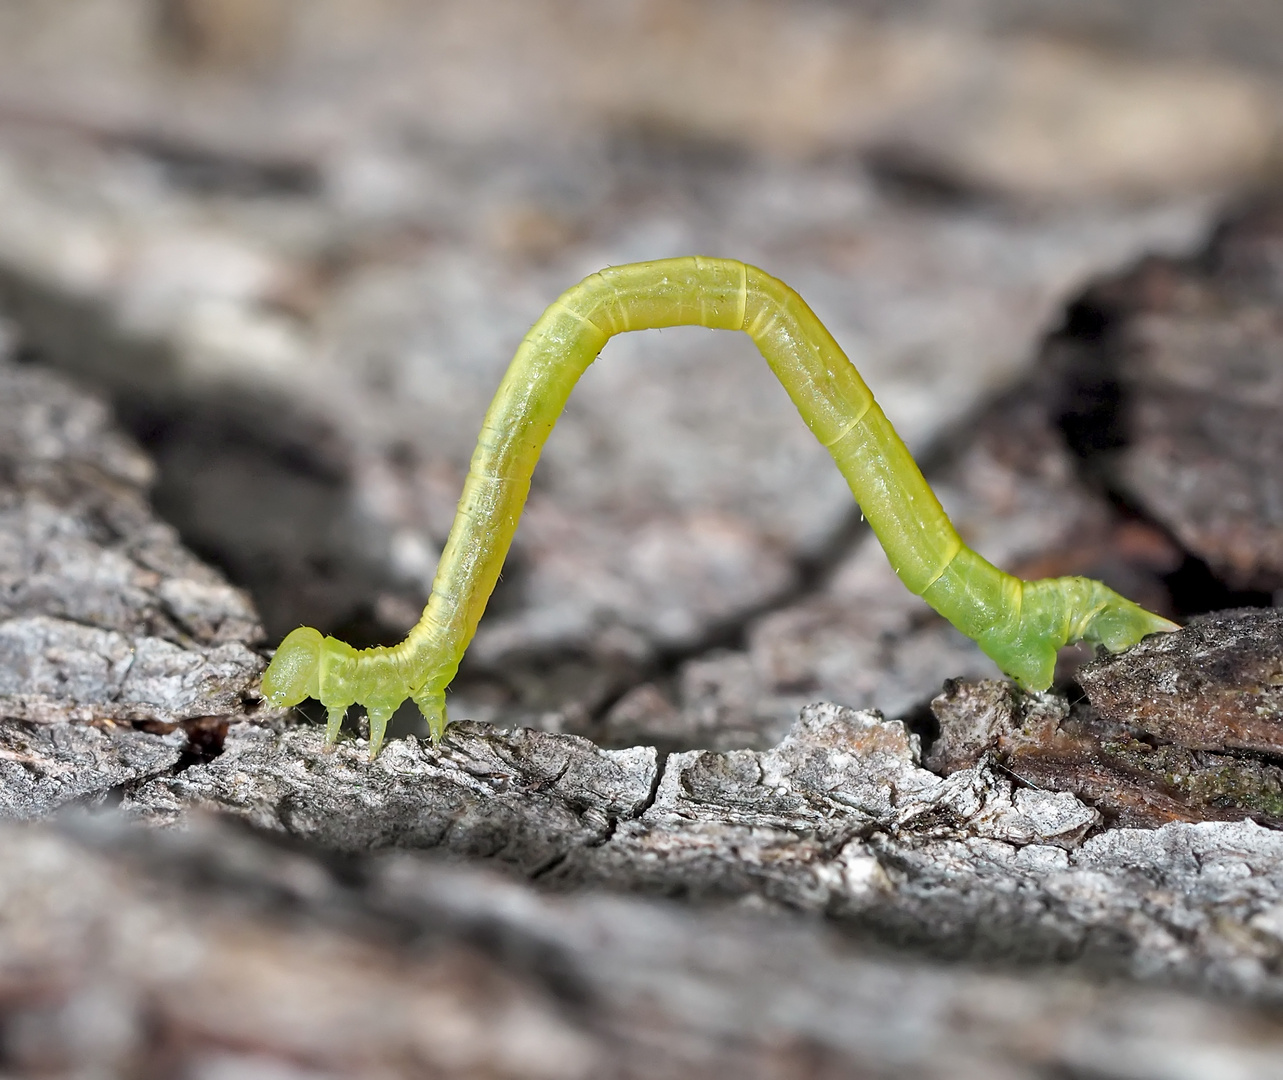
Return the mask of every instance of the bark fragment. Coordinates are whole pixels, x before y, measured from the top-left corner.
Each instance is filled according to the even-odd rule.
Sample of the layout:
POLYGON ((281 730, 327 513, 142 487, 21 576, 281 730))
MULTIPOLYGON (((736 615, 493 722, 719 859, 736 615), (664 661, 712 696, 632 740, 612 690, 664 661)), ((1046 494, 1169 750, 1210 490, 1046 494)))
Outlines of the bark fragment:
POLYGON ((1194 750, 1253 751, 1276 757, 1283 756, 1283 609, 1239 609, 1197 617, 1181 633, 1152 636, 1124 655, 1101 657, 1080 670, 1078 677, 1093 706, 1108 720, 1139 729, 1161 740, 1194 750))
POLYGON ((941 729, 927 762, 946 774, 975 764, 990 752, 1017 778, 1036 787, 1073 792, 1099 809, 1112 824, 1153 827, 1170 821, 1236 820, 1249 817, 1271 824, 1283 824, 1283 769, 1278 762, 1283 735, 1283 613, 1275 609, 1243 609, 1199 617, 1178 633, 1152 636, 1125 654, 1102 656, 1079 669, 1077 676, 1087 698, 1072 705, 1057 695, 1025 695, 1004 682, 950 683, 931 706, 941 729))

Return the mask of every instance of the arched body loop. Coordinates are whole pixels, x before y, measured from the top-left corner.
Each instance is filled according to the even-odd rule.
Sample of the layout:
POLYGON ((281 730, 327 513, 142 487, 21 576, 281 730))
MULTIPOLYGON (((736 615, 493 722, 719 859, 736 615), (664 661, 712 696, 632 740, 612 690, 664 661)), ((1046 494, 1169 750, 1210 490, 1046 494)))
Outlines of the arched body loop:
POLYGON ((284 639, 263 679, 263 695, 280 707, 316 697, 328 710, 327 739, 335 740, 348 706, 363 704, 369 717, 371 758, 380 750, 389 718, 408 697, 417 702, 436 741, 446 729, 445 693, 475 632, 510 547, 542 449, 575 384, 612 335, 631 330, 690 325, 747 331, 818 440, 830 452, 902 582, 983 649, 1019 686, 1036 691, 1051 686, 1058 649, 1081 639, 1119 652, 1152 633, 1177 629, 1175 624, 1136 605, 1098 582, 1078 576, 1025 582, 996 568, 964 544, 907 449, 838 344, 798 294, 762 271, 735 260, 689 257, 611 267, 572 287, 550 306, 523 339, 487 412, 453 523, 422 618, 401 644, 361 651, 311 628, 298 628, 284 639))

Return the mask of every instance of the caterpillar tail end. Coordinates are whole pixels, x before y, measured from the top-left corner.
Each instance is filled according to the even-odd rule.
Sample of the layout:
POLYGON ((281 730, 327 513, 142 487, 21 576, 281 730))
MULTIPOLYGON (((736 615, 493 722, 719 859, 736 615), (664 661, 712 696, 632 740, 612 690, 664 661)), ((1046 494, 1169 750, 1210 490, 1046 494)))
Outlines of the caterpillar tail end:
POLYGON ((1062 578, 1023 582, 1024 593, 1021 619, 1014 635, 1008 627, 977 639, 982 648, 1023 691, 1047 691, 1054 679, 1057 655, 1061 647, 1084 641, 1115 654, 1131 648, 1151 634, 1174 632, 1181 626, 1134 603, 1099 582, 1084 578, 1062 578))
POLYGON ((1101 592, 1108 593, 1099 609, 1093 613, 1075 640, 1082 640, 1103 646, 1110 653, 1117 653, 1132 647, 1151 634, 1175 632, 1181 628, 1178 624, 1147 610, 1100 585, 1101 592))

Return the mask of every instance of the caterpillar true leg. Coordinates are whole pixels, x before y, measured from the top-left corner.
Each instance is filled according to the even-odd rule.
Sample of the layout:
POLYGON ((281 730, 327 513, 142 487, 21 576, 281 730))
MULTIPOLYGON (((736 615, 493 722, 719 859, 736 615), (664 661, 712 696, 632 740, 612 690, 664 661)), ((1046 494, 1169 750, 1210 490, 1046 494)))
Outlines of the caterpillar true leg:
POLYGON ((525 336, 487 412, 454 521, 422 618, 398 646, 358 651, 309 627, 295 630, 283 641, 263 679, 264 696, 281 707, 317 697, 328 710, 327 740, 333 742, 347 707, 362 703, 370 719, 370 756, 378 754, 391 713, 408 697, 418 704, 436 741, 446 726, 444 694, 471 640, 511 544, 539 455, 576 382, 610 337, 623 331, 684 325, 747 331, 820 442, 830 451, 902 582, 977 643, 1009 675, 1026 689, 1045 689, 1052 681, 1057 650, 1082 639, 1119 652, 1152 633, 1177 629, 1176 625, 1135 605, 1098 582, 1076 577, 1026 582, 1004 573, 964 545, 905 446, 832 336, 793 289, 755 268, 733 260, 689 257, 615 267, 591 276, 556 299, 525 336))

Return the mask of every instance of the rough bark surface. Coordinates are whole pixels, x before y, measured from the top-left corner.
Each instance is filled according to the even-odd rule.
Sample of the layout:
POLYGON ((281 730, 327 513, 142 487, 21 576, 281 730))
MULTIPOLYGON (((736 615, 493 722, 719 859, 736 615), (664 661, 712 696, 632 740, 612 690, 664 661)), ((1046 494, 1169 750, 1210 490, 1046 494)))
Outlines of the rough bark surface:
POLYGON ((193 809, 217 809, 340 852, 394 845, 439 847, 455 855, 496 857, 558 889, 589 883, 696 900, 737 899, 776 909, 822 913, 880 937, 952 956, 1077 964, 1093 970, 1274 998, 1283 992, 1276 970, 1283 946, 1270 928, 1283 906, 1283 835, 1251 822, 1168 825, 1160 830, 1101 829, 1101 814, 1071 794, 1024 787, 989 758, 944 778, 918 765, 916 741, 899 722, 830 705, 808 707, 787 738, 772 750, 674 753, 659 765, 650 751, 605 752, 574 736, 530 732, 509 735, 467 725, 454 725, 439 750, 409 739, 393 744, 372 764, 359 741, 325 753, 317 730, 232 729, 222 757, 133 790, 123 806, 131 816, 169 824, 188 819, 193 809))
POLYGON ((119 785, 171 769, 188 753, 203 753, 216 743, 229 718, 249 716, 256 708, 254 689, 263 661, 253 649, 263 635, 250 601, 182 547, 173 529, 155 519, 145 495, 153 473, 148 459, 116 429, 106 406, 48 373, 0 360, 0 802, 7 817, 36 817, 65 802, 95 797, 119 785))
POLYGON ((792 1078, 841 1077, 1035 1080, 1061 1074, 1117 1080, 1198 1076, 1269 1080, 1283 1051, 1283 1026, 1275 1012, 1130 985, 1082 981, 1066 974, 982 971, 894 954, 840 937, 820 923, 604 895, 548 896, 513 881, 405 853, 328 862, 204 819, 183 832, 136 831, 108 821, 0 830, 0 977, 5 982, 5 1064, 13 1073, 269 1077, 416 1076, 522 1078, 792 1078))
MULTIPOLYGON (((1228 993, 1273 1006, 1283 994, 1283 834, 1267 828, 1276 769, 1265 749, 1279 656, 1276 612, 1230 612, 1081 671, 1087 705, 1053 694, 1024 699, 1004 684, 954 685, 925 769, 917 735, 903 721, 829 704, 810 705, 774 744, 749 727, 760 749, 606 749, 574 735, 456 723, 440 747, 402 738, 371 763, 359 738, 325 751, 319 727, 288 724, 256 707, 258 625, 246 600, 184 550, 145 505, 146 461, 112 429, 104 407, 41 371, 6 365, 4 389, 5 637, 12 645, 0 738, 5 817, 34 818, 70 801, 120 803, 112 825, 0 830, 0 962, 13 992, 5 1012, 6 1062, 18 1072, 82 1067, 207 1071, 299 1067, 322 1076, 360 1070, 469 1076, 802 1075, 1045 1075, 1048 1070, 1176 1078, 1195 1053, 1247 1075, 1269 1075, 1277 1035, 1271 1013, 1244 1015, 1157 986, 1228 993), (528 880, 499 883, 406 849, 491 861, 528 880), (299 844, 292 852, 204 822, 210 810, 299 844), (684 909, 594 894, 594 887, 685 900, 684 909), (1257 740, 1208 740, 1208 717, 1257 740), (955 966, 958 959, 1017 965, 1006 976, 955 966), (1182 704, 1155 712, 1149 704, 1161 687, 1176 687, 1182 704), (1154 987, 1117 989, 1082 978, 1125 977, 1154 987), (1193 780, 1180 785, 1167 776, 1180 753, 1193 780), (1049 1034, 1032 1048, 1021 1035, 1032 1022, 1049 1034), (1133 764, 1142 751, 1167 772, 1133 764)), ((963 457, 951 498, 979 527, 991 506, 1010 554, 1042 550, 1059 573, 1118 549, 1119 517, 1085 487, 1049 494, 1074 476, 1035 401, 1007 411, 963 457)), ((837 597, 884 594, 904 636, 883 653, 910 652, 924 628, 874 575, 867 545, 835 576, 837 597)), ((1166 550, 1147 539, 1110 567, 1155 582, 1166 550)))
POLYGON ((1145 252, 1190 250, 1224 196, 1278 157, 1278 4, 1041 2, 774 4, 750 0, 447 0, 427 5, 279 0, 67 0, 55 5, 0 3, 0 348, 24 359, 0 371, 0 1073, 86 1077, 843 1077, 1014 1080, 1274 1080, 1283 1051, 1283 775, 1277 750, 1280 626, 1276 612, 1234 610, 1080 671, 1045 696, 1012 691, 980 654, 905 592, 861 524, 840 478, 745 340, 693 332, 623 338, 586 377, 549 446, 514 553, 450 705, 457 723, 440 746, 396 738, 372 764, 359 737, 325 751, 318 726, 265 711, 255 696, 261 611, 274 638, 303 621, 367 644, 398 637, 421 607, 485 404, 522 332, 559 290, 601 265, 694 250, 753 260, 795 284, 836 332, 926 466, 963 535, 987 557, 1025 576, 1086 573, 1169 615, 1278 602, 1278 210, 1240 215, 1197 257, 1152 259, 1075 302, 1034 377, 970 416, 1025 368, 1077 284, 1145 252), (96 382, 157 464, 114 429, 105 405, 45 371, 47 364, 96 382), (158 516, 255 594, 257 608, 185 547, 158 516), (35 821, 72 802, 113 809, 103 817, 35 821))
POLYGON ((1283 822, 1283 770, 1278 765, 1283 708, 1278 688, 1283 681, 1283 614, 1277 609, 1241 609, 1199 617, 1180 633, 1150 638, 1123 656, 1103 656, 1079 668, 1076 677, 1087 694, 1073 703, 1054 695, 1024 695, 1005 682, 951 682, 931 705, 940 729, 927 763, 945 775, 971 766, 992 751, 1011 774, 1034 786, 1075 792, 1100 810, 1108 822, 1130 826, 1155 826, 1171 821, 1234 820, 1250 818, 1276 826, 1283 822))
POLYGON ((1080 669, 1077 676, 1092 704, 1105 719, 1192 750, 1249 751, 1275 757, 1283 756, 1283 611, 1276 609, 1239 609, 1196 618, 1181 634, 1149 637, 1124 657, 1102 657, 1080 669))

